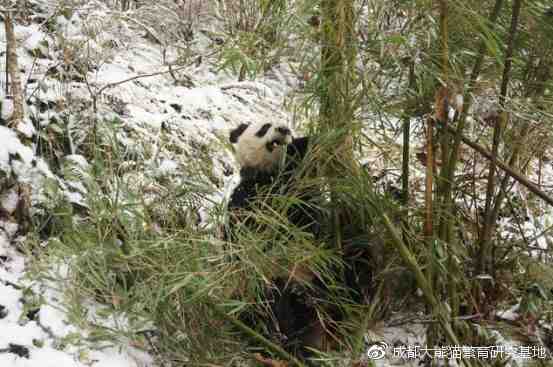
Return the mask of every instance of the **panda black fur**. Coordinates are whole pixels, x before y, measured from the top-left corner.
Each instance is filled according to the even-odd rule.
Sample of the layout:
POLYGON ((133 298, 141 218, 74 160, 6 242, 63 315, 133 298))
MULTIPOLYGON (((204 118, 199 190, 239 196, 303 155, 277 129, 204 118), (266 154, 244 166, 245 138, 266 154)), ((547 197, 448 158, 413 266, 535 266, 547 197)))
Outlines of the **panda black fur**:
MULTIPOLYGON (((240 220, 239 212, 243 210, 253 210, 256 199, 262 199, 262 195, 294 195, 300 199, 301 204, 295 203, 287 212, 288 221, 317 237, 319 235, 321 214, 316 205, 311 205, 314 200, 318 199, 316 189, 309 192, 299 192, 295 186, 299 169, 308 153, 312 139, 308 137, 293 138, 291 130, 283 125, 264 123, 250 125, 242 124, 230 132, 230 142, 235 144, 237 159, 240 165, 240 182, 233 192, 228 205, 231 231, 234 222, 240 220)), ((322 331, 313 300, 325 297, 320 292, 322 288, 316 286, 310 289, 287 278, 277 278, 264 290, 264 301, 269 307, 273 315, 267 320, 263 320, 272 338, 276 336, 287 350, 301 357, 308 356, 304 347, 319 348, 322 331)), ((260 321, 251 315, 241 315, 247 324, 254 325, 260 321)))

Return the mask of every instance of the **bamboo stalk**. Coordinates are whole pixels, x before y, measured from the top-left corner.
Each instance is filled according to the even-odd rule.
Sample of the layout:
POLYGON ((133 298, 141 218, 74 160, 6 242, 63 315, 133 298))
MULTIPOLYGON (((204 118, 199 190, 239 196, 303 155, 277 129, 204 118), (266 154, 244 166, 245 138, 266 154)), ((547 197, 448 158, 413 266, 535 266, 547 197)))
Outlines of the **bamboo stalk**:
MULTIPOLYGON (((447 311, 442 306, 438 301, 434 295, 434 292, 429 281, 425 276, 415 257, 401 239, 400 236, 386 214, 379 212, 388 231, 391 236, 393 245, 397 248, 403 260, 414 274, 418 287, 422 290, 423 294, 431 308, 451 345, 461 345, 450 324, 451 321, 447 311)), ((470 360, 462 359, 463 364, 466 366, 471 366, 470 360)))
MULTIPOLYGON (((500 189, 494 204, 491 216, 491 226, 489 230, 493 232, 494 228, 496 224, 498 214, 506 195, 507 186, 510 180, 511 175, 510 177, 507 173, 503 178, 500 185, 500 189)), ((518 158, 522 146, 521 142, 514 147, 514 148, 508 163, 508 167, 513 167, 518 158)), ((524 140, 528 133, 529 129, 529 125, 525 124, 520 132, 519 139, 524 140)))
POLYGON ((448 5, 447 0, 439 0, 440 14, 440 33, 442 56, 441 54, 442 62, 442 73, 447 84, 448 81, 449 73, 449 60, 448 37, 448 5))
MULTIPOLYGON (((439 0, 440 18, 440 33, 441 55, 441 67, 442 79, 445 85, 440 88, 436 95, 435 118, 438 123, 448 126, 448 101, 450 93, 449 72, 449 57, 448 34, 448 4, 447 0, 439 0)), ((449 157, 449 148, 450 136, 446 129, 442 130, 439 138, 440 142, 442 167, 446 167, 449 157)), ((436 207, 436 216, 439 220, 446 212, 442 208, 444 203, 443 194, 443 188, 445 184, 441 179, 441 174, 436 183, 436 194, 438 204, 436 207)), ((445 240, 439 230, 438 235, 443 240, 445 240)))
MULTIPOLYGON (((431 118, 428 118, 426 124, 426 166, 425 189, 425 213, 424 232, 426 244, 428 247, 428 253, 432 255, 433 251, 432 249, 433 243, 433 185, 434 163, 433 140, 433 122, 431 118)), ((430 287, 432 287, 434 283, 434 271, 433 262, 430 255, 426 274, 430 287)))
MULTIPOLYGON (((402 161, 402 183, 403 201, 404 205, 407 205, 409 201, 409 166, 410 144, 410 115, 409 111, 404 111, 403 134, 403 138, 402 161)), ((415 84, 414 62, 411 62, 409 69, 409 82, 408 87, 410 91, 414 88, 415 84)))
POLYGON ((347 215, 337 201, 332 179, 345 174, 355 174, 356 166, 353 156, 353 139, 348 129, 353 119, 353 99, 351 86, 355 71, 355 63, 357 52, 354 40, 354 23, 355 19, 353 1, 323 0, 321 4, 322 18, 321 63, 321 77, 325 81, 320 93, 320 102, 319 113, 321 130, 326 131, 338 130, 341 134, 335 145, 328 147, 327 154, 331 163, 323 174, 330 178, 332 209, 332 217, 334 240, 334 246, 339 250, 342 246, 342 223, 347 215))
POLYGON ((410 116, 406 113, 403 124, 403 137, 402 160, 402 190, 403 196, 402 198, 403 204, 407 206, 409 199, 409 169, 410 139, 410 116))
MULTIPOLYGON (((433 223, 433 216, 434 212, 433 203, 433 184, 434 164, 435 162, 433 148, 433 119, 428 117, 426 124, 426 169, 425 192, 425 219, 424 228, 425 242, 427 247, 428 259, 425 281, 428 283, 428 288, 431 290, 435 285, 435 279, 436 273, 434 267, 435 263, 433 259, 434 252, 433 248, 434 244, 433 223)), ((436 329, 434 326, 430 326, 426 332, 427 340, 431 346, 433 345, 436 339, 436 329)), ((430 309, 426 310, 435 313, 437 306, 433 304, 430 304, 430 309)))
POLYGON ((433 122, 431 118, 428 118, 426 126, 426 133, 427 137, 426 148, 426 170, 425 193, 425 219, 424 232, 427 240, 433 237, 433 189, 433 170, 434 166, 433 147, 433 139, 432 141, 433 130, 432 126, 433 122))
POLYGON ((522 0, 515 0, 513 6, 512 16, 507 48, 499 101, 500 105, 500 117, 494 127, 492 151, 492 158, 490 162, 487 186, 485 208, 485 218, 480 243, 477 271, 479 273, 487 271, 486 264, 489 260, 489 252, 493 214, 492 204, 492 200, 495 195, 496 181, 495 182, 496 165, 499 146, 501 138, 501 131, 506 124, 508 119, 505 107, 508 90, 514 45, 514 41, 516 36, 522 0))
MULTIPOLYGON (((452 197, 453 179, 457 163, 460 144, 462 139, 462 135, 471 106, 472 102, 471 92, 476 84, 477 79, 480 73, 486 50, 486 41, 482 40, 479 47, 476 60, 472 70, 469 82, 463 96, 464 105, 452 143, 449 157, 442 170, 440 176, 440 180, 443 184, 441 190, 443 198, 443 203, 442 210, 449 213, 452 201, 452 197)), ((494 26, 502 7, 504 0, 496 0, 494 7, 489 17, 489 21, 493 30, 494 26)), ((448 228, 441 228, 448 225, 448 220, 445 218, 440 221, 440 233, 449 233, 448 228)), ((446 130, 451 130, 447 126, 446 130)))
MULTIPOLYGON (((468 87, 463 99, 465 102, 457 131, 458 133, 455 137, 449 161, 447 172, 448 176, 446 181, 450 182, 456 166, 458 158, 458 151, 461 140, 461 134, 464 129, 464 127, 472 102, 471 92, 475 85, 481 69, 486 49, 486 42, 483 40, 480 45, 477 58, 472 71, 468 87)), ((503 0, 496 0, 492 13, 490 16, 490 23, 494 26, 503 4, 503 0)))

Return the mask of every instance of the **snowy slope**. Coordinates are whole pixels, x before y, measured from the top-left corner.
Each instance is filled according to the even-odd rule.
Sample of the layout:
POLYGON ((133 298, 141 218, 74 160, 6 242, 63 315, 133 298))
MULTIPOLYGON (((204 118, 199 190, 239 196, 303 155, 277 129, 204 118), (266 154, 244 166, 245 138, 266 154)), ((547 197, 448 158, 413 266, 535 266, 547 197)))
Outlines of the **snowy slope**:
MULTIPOLYGON (((13 245, 8 243, 5 236, 0 237, 0 367, 83 367, 91 366, 100 367, 141 367, 154 366, 152 357, 146 353, 131 346, 129 341, 121 341, 121 345, 113 346, 89 345, 85 341, 73 346, 67 342, 70 338, 85 340, 89 332, 72 325, 67 321, 68 317, 64 309, 64 298, 61 288, 64 284, 52 283, 36 283, 25 279, 25 259, 21 254, 14 250, 13 245), (41 296, 43 303, 39 308, 33 307, 29 308, 29 293, 41 296)), ((97 305, 91 304, 91 314, 97 305)))
MULTIPOLYGON (((53 146, 62 163, 61 169, 51 170, 40 156, 44 147, 22 145, 13 131, 0 125, 0 169, 32 184, 33 213, 43 214, 56 197, 44 188, 45 179, 55 183, 65 200, 85 207, 86 186, 78 179, 86 175, 90 165, 78 149, 92 129, 87 122, 95 119, 119 121, 117 126, 100 125, 99 129, 116 129, 115 137, 127 153, 143 157, 140 168, 126 175, 129 182, 145 186, 162 177, 169 177, 177 182, 188 179, 180 173, 199 153, 194 149, 208 149, 214 178, 213 200, 220 203, 237 179, 231 151, 226 144, 229 129, 240 123, 264 120, 290 123, 290 116, 281 108, 284 98, 295 82, 295 77, 286 66, 277 67, 271 76, 252 82, 237 83, 235 77, 216 69, 214 61, 205 56, 202 63, 194 63, 179 72, 187 74, 193 84, 192 88, 176 85, 162 61, 166 57, 170 62, 178 57, 174 49, 168 49, 164 56, 162 49, 145 38, 143 30, 133 22, 125 21, 125 15, 111 10, 99 2, 85 2, 68 18, 60 13, 60 2, 35 0, 29 2, 32 6, 31 16, 25 21, 18 21, 15 28, 17 40, 21 46, 17 50, 27 102, 26 110, 27 122, 39 127, 37 134, 46 138, 58 133, 66 133, 69 137, 67 152, 53 146), (76 64, 88 68, 85 80, 72 69, 76 64), (67 165, 80 174, 75 178, 64 174, 67 165), (94 97, 98 101, 96 114, 91 102, 94 97), (178 153, 168 147, 178 146, 178 153)), ((0 367, 143 367, 155 365, 151 355, 132 346, 133 340, 121 339, 111 345, 87 341, 91 331, 74 324, 64 302, 63 281, 30 280, 26 275, 25 258, 16 248, 18 243, 25 240, 17 235, 18 225, 11 216, 17 205, 17 195, 13 190, 0 197, 2 208, 8 216, 0 222, 0 367), (31 304, 38 297, 38 305, 31 304)), ((109 327, 110 320, 93 317, 101 306, 83 299, 91 322, 109 327)), ((11 113, 10 100, 5 98, 1 87, 2 118, 7 119, 11 113)), ((209 48, 211 40, 197 32, 196 48, 201 49, 209 48)), ((5 48, 4 24, 0 24, 0 48, 5 48)), ((159 198, 154 194, 146 200, 154 201, 159 198)), ((205 207, 199 215, 205 220, 205 207)))

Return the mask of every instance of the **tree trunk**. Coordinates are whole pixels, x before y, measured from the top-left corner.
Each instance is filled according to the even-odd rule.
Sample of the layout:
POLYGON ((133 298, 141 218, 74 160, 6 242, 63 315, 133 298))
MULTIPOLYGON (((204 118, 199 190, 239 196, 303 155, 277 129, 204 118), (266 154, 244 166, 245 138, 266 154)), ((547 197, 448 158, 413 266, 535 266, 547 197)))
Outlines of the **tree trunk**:
POLYGON ((12 15, 9 11, 5 13, 5 29, 7 44, 7 68, 11 83, 10 82, 11 90, 11 96, 13 100, 13 114, 8 122, 8 127, 14 128, 16 130, 24 120, 24 108, 23 95, 20 78, 16 51, 17 47, 13 23, 12 15))
MULTIPOLYGON (((13 102, 13 114, 8 120, 8 127, 14 129, 23 143, 27 145, 31 144, 31 137, 27 135, 20 130, 20 125, 24 124, 24 101, 16 52, 17 46, 12 16, 11 12, 6 10, 4 20, 7 45, 7 58, 7 68, 11 83, 11 95, 13 102)), ((25 233, 29 231, 31 222, 30 208, 31 186, 25 183, 14 182, 17 186, 18 198, 18 202, 15 214, 15 219, 19 226, 18 233, 25 233)), ((7 180, 17 180, 17 177, 11 177, 7 180)))

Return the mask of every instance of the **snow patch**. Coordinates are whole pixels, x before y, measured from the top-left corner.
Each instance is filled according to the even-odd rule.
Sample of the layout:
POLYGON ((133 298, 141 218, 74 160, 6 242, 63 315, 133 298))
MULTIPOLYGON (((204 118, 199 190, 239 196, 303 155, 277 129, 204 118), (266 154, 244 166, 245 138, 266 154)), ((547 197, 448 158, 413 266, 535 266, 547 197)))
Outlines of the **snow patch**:
POLYGON ((0 208, 4 209, 8 214, 11 214, 16 210, 19 199, 16 190, 12 189, 0 197, 0 208))
POLYGON ((57 309, 52 306, 47 304, 40 307, 39 315, 39 319, 42 326, 46 328, 53 334, 57 337, 64 337, 71 333, 76 331, 77 329, 72 326, 67 324, 65 320, 65 313, 57 309))
POLYGON ((178 163, 172 160, 166 159, 164 159, 159 166, 157 170, 157 174, 160 176, 171 174, 176 172, 178 168, 178 163))
POLYGON ((2 102, 2 106, 0 118, 4 120, 9 120, 11 117, 13 113, 14 109, 13 99, 7 99, 7 98, 0 101, 2 102))

